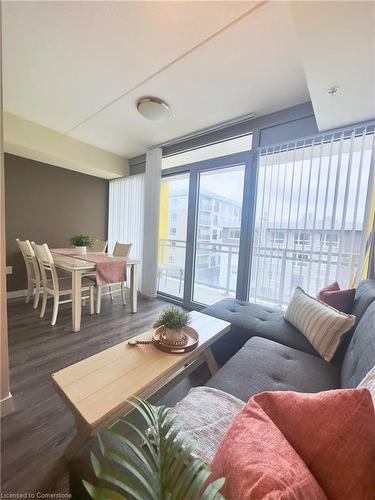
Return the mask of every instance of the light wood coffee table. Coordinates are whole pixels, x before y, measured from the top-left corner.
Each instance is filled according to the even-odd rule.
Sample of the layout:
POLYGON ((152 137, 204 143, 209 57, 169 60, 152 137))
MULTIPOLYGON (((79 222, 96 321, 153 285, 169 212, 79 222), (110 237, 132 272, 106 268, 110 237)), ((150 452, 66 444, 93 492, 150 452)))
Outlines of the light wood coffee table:
MULTIPOLYGON (((52 380, 57 390, 65 401, 75 417, 77 432, 65 451, 65 457, 69 460, 85 443, 89 438, 110 425, 120 416, 130 411, 131 407, 127 401, 133 396, 147 398, 160 392, 160 397, 205 361, 212 375, 218 368, 209 345, 229 331, 231 323, 197 312, 191 312, 191 327, 199 332, 199 345, 194 351, 184 354, 171 354, 163 352, 151 345, 129 346, 128 340, 52 374, 52 380)), ((148 339, 152 337, 153 329, 132 338, 136 339, 148 339)))

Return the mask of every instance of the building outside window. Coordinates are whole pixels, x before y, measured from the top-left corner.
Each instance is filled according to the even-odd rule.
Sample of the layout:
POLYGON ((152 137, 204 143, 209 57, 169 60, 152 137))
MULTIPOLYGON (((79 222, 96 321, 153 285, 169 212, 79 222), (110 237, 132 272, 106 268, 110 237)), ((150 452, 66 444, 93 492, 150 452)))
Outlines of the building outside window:
POLYGON ((285 242, 285 233, 281 231, 272 231, 270 236, 271 242, 272 243, 277 244, 281 244, 285 242))
POLYGON ((294 234, 294 244, 297 245, 305 245, 305 246, 310 244, 310 234, 307 232, 297 232, 295 233, 294 234))
POLYGON ((320 244, 323 246, 329 247, 330 246, 334 247, 338 247, 338 243, 339 239, 338 237, 338 233, 321 233, 320 236, 320 244))

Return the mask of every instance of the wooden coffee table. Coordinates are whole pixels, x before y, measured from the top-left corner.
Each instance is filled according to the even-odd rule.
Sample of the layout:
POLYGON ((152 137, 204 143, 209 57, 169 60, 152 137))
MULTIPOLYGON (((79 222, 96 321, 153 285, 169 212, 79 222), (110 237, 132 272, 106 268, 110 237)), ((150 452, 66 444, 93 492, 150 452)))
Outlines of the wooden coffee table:
MULTIPOLYGON (((160 397, 205 361, 213 375, 218 368, 209 345, 229 331, 231 323, 197 312, 191 312, 191 327, 199 332, 199 345, 194 351, 184 354, 171 354, 163 352, 151 345, 129 346, 128 340, 52 374, 52 380, 57 390, 65 401, 75 417, 77 432, 65 451, 65 456, 68 460, 82 447, 89 438, 110 425, 120 416, 130 411, 131 407, 127 401, 133 396, 145 398, 160 392, 160 397)), ((141 339, 151 339, 153 329, 131 338, 141 339)))

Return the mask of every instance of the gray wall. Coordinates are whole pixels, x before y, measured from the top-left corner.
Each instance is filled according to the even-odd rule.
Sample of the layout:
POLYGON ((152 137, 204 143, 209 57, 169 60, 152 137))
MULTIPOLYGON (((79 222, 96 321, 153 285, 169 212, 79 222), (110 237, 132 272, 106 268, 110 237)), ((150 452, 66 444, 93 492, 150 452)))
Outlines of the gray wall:
POLYGON ((51 247, 68 246, 68 240, 70 236, 79 233, 87 234, 95 238, 107 239, 108 180, 79 173, 73 171, 12 155, 6 154, 5 159, 6 244, 6 266, 13 266, 13 274, 7 277, 7 291, 21 290, 26 288, 26 275, 23 260, 16 243, 16 238, 33 240, 40 243, 46 242, 51 247))

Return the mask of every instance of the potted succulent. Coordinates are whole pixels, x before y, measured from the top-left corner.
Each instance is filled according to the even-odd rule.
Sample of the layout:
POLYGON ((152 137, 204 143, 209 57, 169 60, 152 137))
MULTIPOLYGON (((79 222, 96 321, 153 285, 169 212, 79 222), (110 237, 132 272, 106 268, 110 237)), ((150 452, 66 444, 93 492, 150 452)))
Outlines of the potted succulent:
POLYGON ((162 312, 154 326, 156 327, 165 326, 165 338, 167 342, 172 344, 178 342, 180 342, 183 338, 183 330, 190 322, 190 314, 176 307, 168 307, 162 312))
POLYGON ((71 237, 69 241, 72 246, 74 246, 78 254, 85 255, 87 252, 87 247, 90 246, 91 242, 91 238, 89 236, 80 234, 81 235, 76 235, 71 237))

